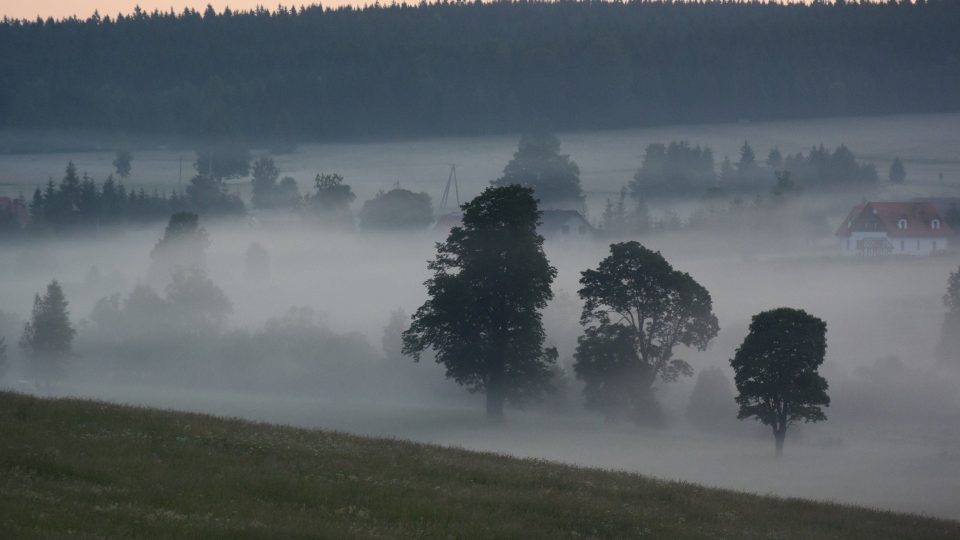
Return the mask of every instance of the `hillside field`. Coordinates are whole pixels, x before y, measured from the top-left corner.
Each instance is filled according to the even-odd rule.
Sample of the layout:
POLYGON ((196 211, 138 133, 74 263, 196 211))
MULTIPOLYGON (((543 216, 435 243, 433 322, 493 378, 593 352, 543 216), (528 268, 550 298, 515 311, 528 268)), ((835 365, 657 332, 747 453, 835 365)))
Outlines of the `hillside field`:
POLYGON ((9 538, 39 537, 112 538, 188 537, 533 538, 955 538, 960 536, 960 523, 846 506, 759 496, 656 480, 636 475, 387 439, 363 438, 329 431, 307 430, 198 415, 112 405, 90 401, 42 399, 0 392, 0 526, 9 538))

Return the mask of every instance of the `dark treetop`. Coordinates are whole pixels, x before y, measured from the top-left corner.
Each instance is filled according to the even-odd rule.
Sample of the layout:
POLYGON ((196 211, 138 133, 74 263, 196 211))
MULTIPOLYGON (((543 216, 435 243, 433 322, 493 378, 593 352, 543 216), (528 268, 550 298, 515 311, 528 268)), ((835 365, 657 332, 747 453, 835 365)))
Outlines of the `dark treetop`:
POLYGON ((556 350, 543 350, 544 332, 540 313, 552 296, 551 285, 557 271, 547 261, 542 248, 543 240, 536 230, 540 215, 531 189, 517 186, 487 188, 481 195, 464 205, 463 225, 452 229, 446 241, 438 245, 437 257, 428 264, 434 275, 426 282, 429 298, 414 314, 411 326, 404 334, 404 352, 417 358, 429 347, 435 351, 437 361, 446 367, 448 377, 473 391, 483 391, 487 394, 488 416, 500 418, 504 399, 519 403, 546 390, 550 365, 556 360, 556 350))
POLYGON ((830 400, 826 392, 828 383, 818 372, 826 351, 826 322, 801 310, 788 308, 778 308, 754 315, 748 334, 731 361, 735 374, 735 383, 739 393, 735 400, 739 405, 738 419, 753 417, 772 428, 777 441, 778 456, 782 451, 783 438, 789 425, 799 421, 814 422, 827 420, 821 408, 829 405, 830 400))

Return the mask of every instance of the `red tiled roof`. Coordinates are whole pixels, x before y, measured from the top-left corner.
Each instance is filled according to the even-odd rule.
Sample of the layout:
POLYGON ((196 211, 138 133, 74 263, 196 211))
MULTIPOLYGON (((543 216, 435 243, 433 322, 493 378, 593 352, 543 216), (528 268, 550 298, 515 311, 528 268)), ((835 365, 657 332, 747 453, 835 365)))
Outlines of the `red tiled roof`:
POLYGON ((874 231, 885 232, 891 237, 905 238, 946 238, 954 234, 951 228, 941 216, 935 205, 928 202, 867 202, 854 207, 836 232, 837 236, 849 236, 854 232, 870 232, 874 231), (934 222, 939 222, 939 228, 934 228, 934 222))

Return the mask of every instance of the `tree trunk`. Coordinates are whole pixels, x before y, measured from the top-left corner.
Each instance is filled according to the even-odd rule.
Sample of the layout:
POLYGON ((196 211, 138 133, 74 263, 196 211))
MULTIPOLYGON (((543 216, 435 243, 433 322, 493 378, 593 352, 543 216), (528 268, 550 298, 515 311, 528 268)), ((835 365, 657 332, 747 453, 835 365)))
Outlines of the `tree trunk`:
POLYGON ((503 421, 504 400, 504 395, 498 385, 487 387, 486 396, 486 412, 488 420, 498 423, 503 421))
POLYGON ((782 457, 783 453, 783 449, 786 432, 786 426, 781 429, 774 429, 775 440, 776 448, 776 456, 778 459, 782 457))
POLYGON ((499 423, 503 421, 504 411, 504 404, 506 395, 503 375, 501 366, 499 364, 492 367, 487 376, 485 392, 486 396, 486 412, 488 420, 495 423, 499 423))

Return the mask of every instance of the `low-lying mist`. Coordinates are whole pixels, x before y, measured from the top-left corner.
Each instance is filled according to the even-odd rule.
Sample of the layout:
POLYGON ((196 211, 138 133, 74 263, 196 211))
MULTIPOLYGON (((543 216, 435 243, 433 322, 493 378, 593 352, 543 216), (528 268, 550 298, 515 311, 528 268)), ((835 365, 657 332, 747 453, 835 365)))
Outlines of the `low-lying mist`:
POLYGON ((490 425, 484 420, 481 396, 471 395, 444 378, 443 369, 427 358, 418 364, 399 355, 397 309, 407 318, 425 299, 426 262, 445 233, 434 231, 390 235, 328 231, 298 220, 242 219, 203 223, 211 239, 200 289, 175 290, 170 279, 151 275, 151 254, 164 225, 17 245, 0 253, 1 331, 15 344, 34 297, 52 278, 61 281, 79 334, 63 380, 35 388, 11 346, 13 363, 4 383, 20 390, 52 395, 76 395, 448 444, 648 474, 765 493, 826 499, 960 518, 960 377, 938 368, 934 359, 943 316, 941 297, 957 261, 953 256, 889 260, 855 260, 840 258, 829 232, 840 217, 830 212, 810 216, 823 202, 811 196, 794 202, 769 226, 720 226, 649 234, 639 239, 710 290, 722 331, 705 352, 678 350, 695 368, 695 376, 656 387, 667 425, 655 429, 608 421, 583 409, 581 388, 571 369, 582 304, 577 296, 579 272, 595 265, 608 251, 609 239, 547 239, 544 251, 558 270, 554 299, 544 314, 548 343, 559 349, 558 395, 525 410, 510 409, 505 425, 490 425), (828 322, 828 351, 824 370, 832 400, 826 423, 797 426, 789 435, 785 459, 775 461, 769 429, 752 422, 737 422, 733 400, 706 396, 710 409, 727 412, 704 422, 689 403, 699 373, 723 374, 732 392, 730 360, 754 313, 777 306, 800 307, 828 322), (207 285, 220 290, 229 304, 199 315, 188 306, 207 285), (247 255, 252 242, 265 246, 268 258, 252 273, 247 255))

